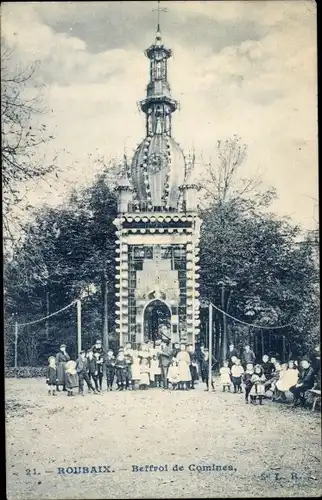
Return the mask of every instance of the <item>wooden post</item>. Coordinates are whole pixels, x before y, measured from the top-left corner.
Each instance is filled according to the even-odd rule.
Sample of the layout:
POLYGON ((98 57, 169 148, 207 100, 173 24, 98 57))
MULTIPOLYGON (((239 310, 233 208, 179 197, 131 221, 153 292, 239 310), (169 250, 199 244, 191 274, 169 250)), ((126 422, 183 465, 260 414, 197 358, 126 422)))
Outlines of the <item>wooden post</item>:
POLYGON ((264 354, 264 337, 262 329, 261 331, 261 354, 262 358, 264 354))
POLYGON ((212 304, 209 304, 209 348, 208 346, 209 352, 209 361, 208 382, 208 391, 211 391, 212 385, 212 357, 213 337, 213 308, 212 304))
POLYGON ((17 368, 17 362, 18 348, 17 350, 18 344, 18 323, 16 320, 15 325, 15 332, 14 355, 14 367, 17 368))
POLYGON ((225 310, 225 289, 224 284, 222 284, 221 297, 221 303, 222 309, 224 312, 222 313, 223 319, 222 317, 223 322, 223 326, 222 345, 222 359, 223 363, 226 359, 227 355, 227 334, 226 315, 224 314, 225 310))
POLYGON ((282 338, 283 346, 283 361, 285 364, 286 356, 286 352, 285 341, 285 337, 283 334, 282 338))
POLYGON ((81 300, 77 300, 77 343, 78 355, 82 348, 81 329, 81 300))
POLYGON ((105 271, 104 278, 104 291, 103 318, 103 345, 104 349, 108 350, 109 346, 108 331, 108 293, 107 276, 105 271))

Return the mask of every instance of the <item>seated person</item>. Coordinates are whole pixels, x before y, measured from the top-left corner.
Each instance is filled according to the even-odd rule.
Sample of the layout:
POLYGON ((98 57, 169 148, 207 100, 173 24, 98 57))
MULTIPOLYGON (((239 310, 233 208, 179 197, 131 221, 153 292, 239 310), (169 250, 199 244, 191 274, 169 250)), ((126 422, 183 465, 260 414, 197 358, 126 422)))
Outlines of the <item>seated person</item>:
POLYGON ((266 379, 265 386, 265 390, 268 390, 271 386, 272 382, 272 378, 275 371, 275 367, 273 363, 269 360, 269 356, 267 355, 263 355, 262 360, 261 366, 266 379))
POLYGON ((302 370, 300 373, 298 384, 294 385, 289 389, 292 393, 294 397, 294 407, 299 403, 304 407, 305 401, 305 392, 308 390, 313 388, 315 379, 315 373, 310 363, 309 359, 304 358, 301 363, 302 370))

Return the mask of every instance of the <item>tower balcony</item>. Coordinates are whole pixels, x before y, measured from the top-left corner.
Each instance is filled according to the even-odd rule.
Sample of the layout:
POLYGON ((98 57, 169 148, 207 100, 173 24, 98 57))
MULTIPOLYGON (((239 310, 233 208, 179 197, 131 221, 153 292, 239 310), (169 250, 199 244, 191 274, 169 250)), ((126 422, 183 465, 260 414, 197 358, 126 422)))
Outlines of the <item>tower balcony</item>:
POLYGON ((140 105, 143 112, 147 113, 152 104, 164 104, 168 105, 171 111, 172 112, 173 112, 177 109, 178 105, 177 101, 176 101, 169 97, 165 95, 151 95, 145 99, 141 101, 140 100, 140 105))

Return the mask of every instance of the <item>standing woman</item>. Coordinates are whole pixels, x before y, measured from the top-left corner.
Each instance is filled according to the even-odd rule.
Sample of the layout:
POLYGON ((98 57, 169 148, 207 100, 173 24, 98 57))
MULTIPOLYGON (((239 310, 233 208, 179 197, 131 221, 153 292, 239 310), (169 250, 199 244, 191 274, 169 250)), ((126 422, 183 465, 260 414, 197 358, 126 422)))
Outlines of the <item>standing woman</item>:
POLYGON ((188 390, 191 381, 190 362, 190 356, 186 349, 186 347, 184 343, 183 342, 180 346, 180 350, 176 357, 177 362, 178 360, 179 380, 179 387, 185 390, 188 390))
POLYGON ((70 356, 67 354, 66 350, 66 346, 65 344, 61 344, 60 349, 56 356, 57 378, 57 382, 56 389, 58 393, 60 391, 59 386, 63 385, 63 391, 66 391, 66 378, 65 371, 66 363, 70 360, 70 356))

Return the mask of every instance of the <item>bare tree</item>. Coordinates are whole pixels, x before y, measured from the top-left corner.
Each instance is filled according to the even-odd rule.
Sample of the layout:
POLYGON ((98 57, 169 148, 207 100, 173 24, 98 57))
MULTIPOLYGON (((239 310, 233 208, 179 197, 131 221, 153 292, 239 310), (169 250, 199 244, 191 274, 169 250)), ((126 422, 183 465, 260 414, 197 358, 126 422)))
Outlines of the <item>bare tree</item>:
MULTIPOLYGON (((259 189, 261 185, 261 179, 258 173, 248 178, 241 175, 242 171, 242 167, 247 157, 247 145, 242 143, 239 136, 236 135, 224 141, 220 140, 217 143, 217 162, 212 161, 206 162, 202 159, 203 169, 202 176, 199 182, 201 187, 200 196, 203 206, 210 202, 216 201, 220 203, 231 200, 246 199, 252 196, 253 201, 259 193, 259 189)), ((271 201, 271 197, 275 197, 275 190, 269 189, 264 194, 268 197, 267 202, 271 201)), ((260 196, 261 202, 265 201, 265 197, 261 191, 260 196)))
POLYGON ((33 80, 37 65, 33 64, 21 69, 15 63, 15 51, 7 46, 5 42, 1 39, 1 81, 2 85, 1 94, 1 125, 2 159, 3 209, 3 223, 5 244, 14 240, 14 233, 19 228, 19 220, 14 214, 13 209, 19 207, 25 196, 23 185, 26 181, 39 180, 56 169, 54 161, 48 163, 41 157, 39 147, 54 138, 46 132, 46 125, 36 123, 36 116, 44 113, 40 91, 35 91, 36 86, 33 80), (27 94, 31 87, 34 97, 28 98, 27 94))

